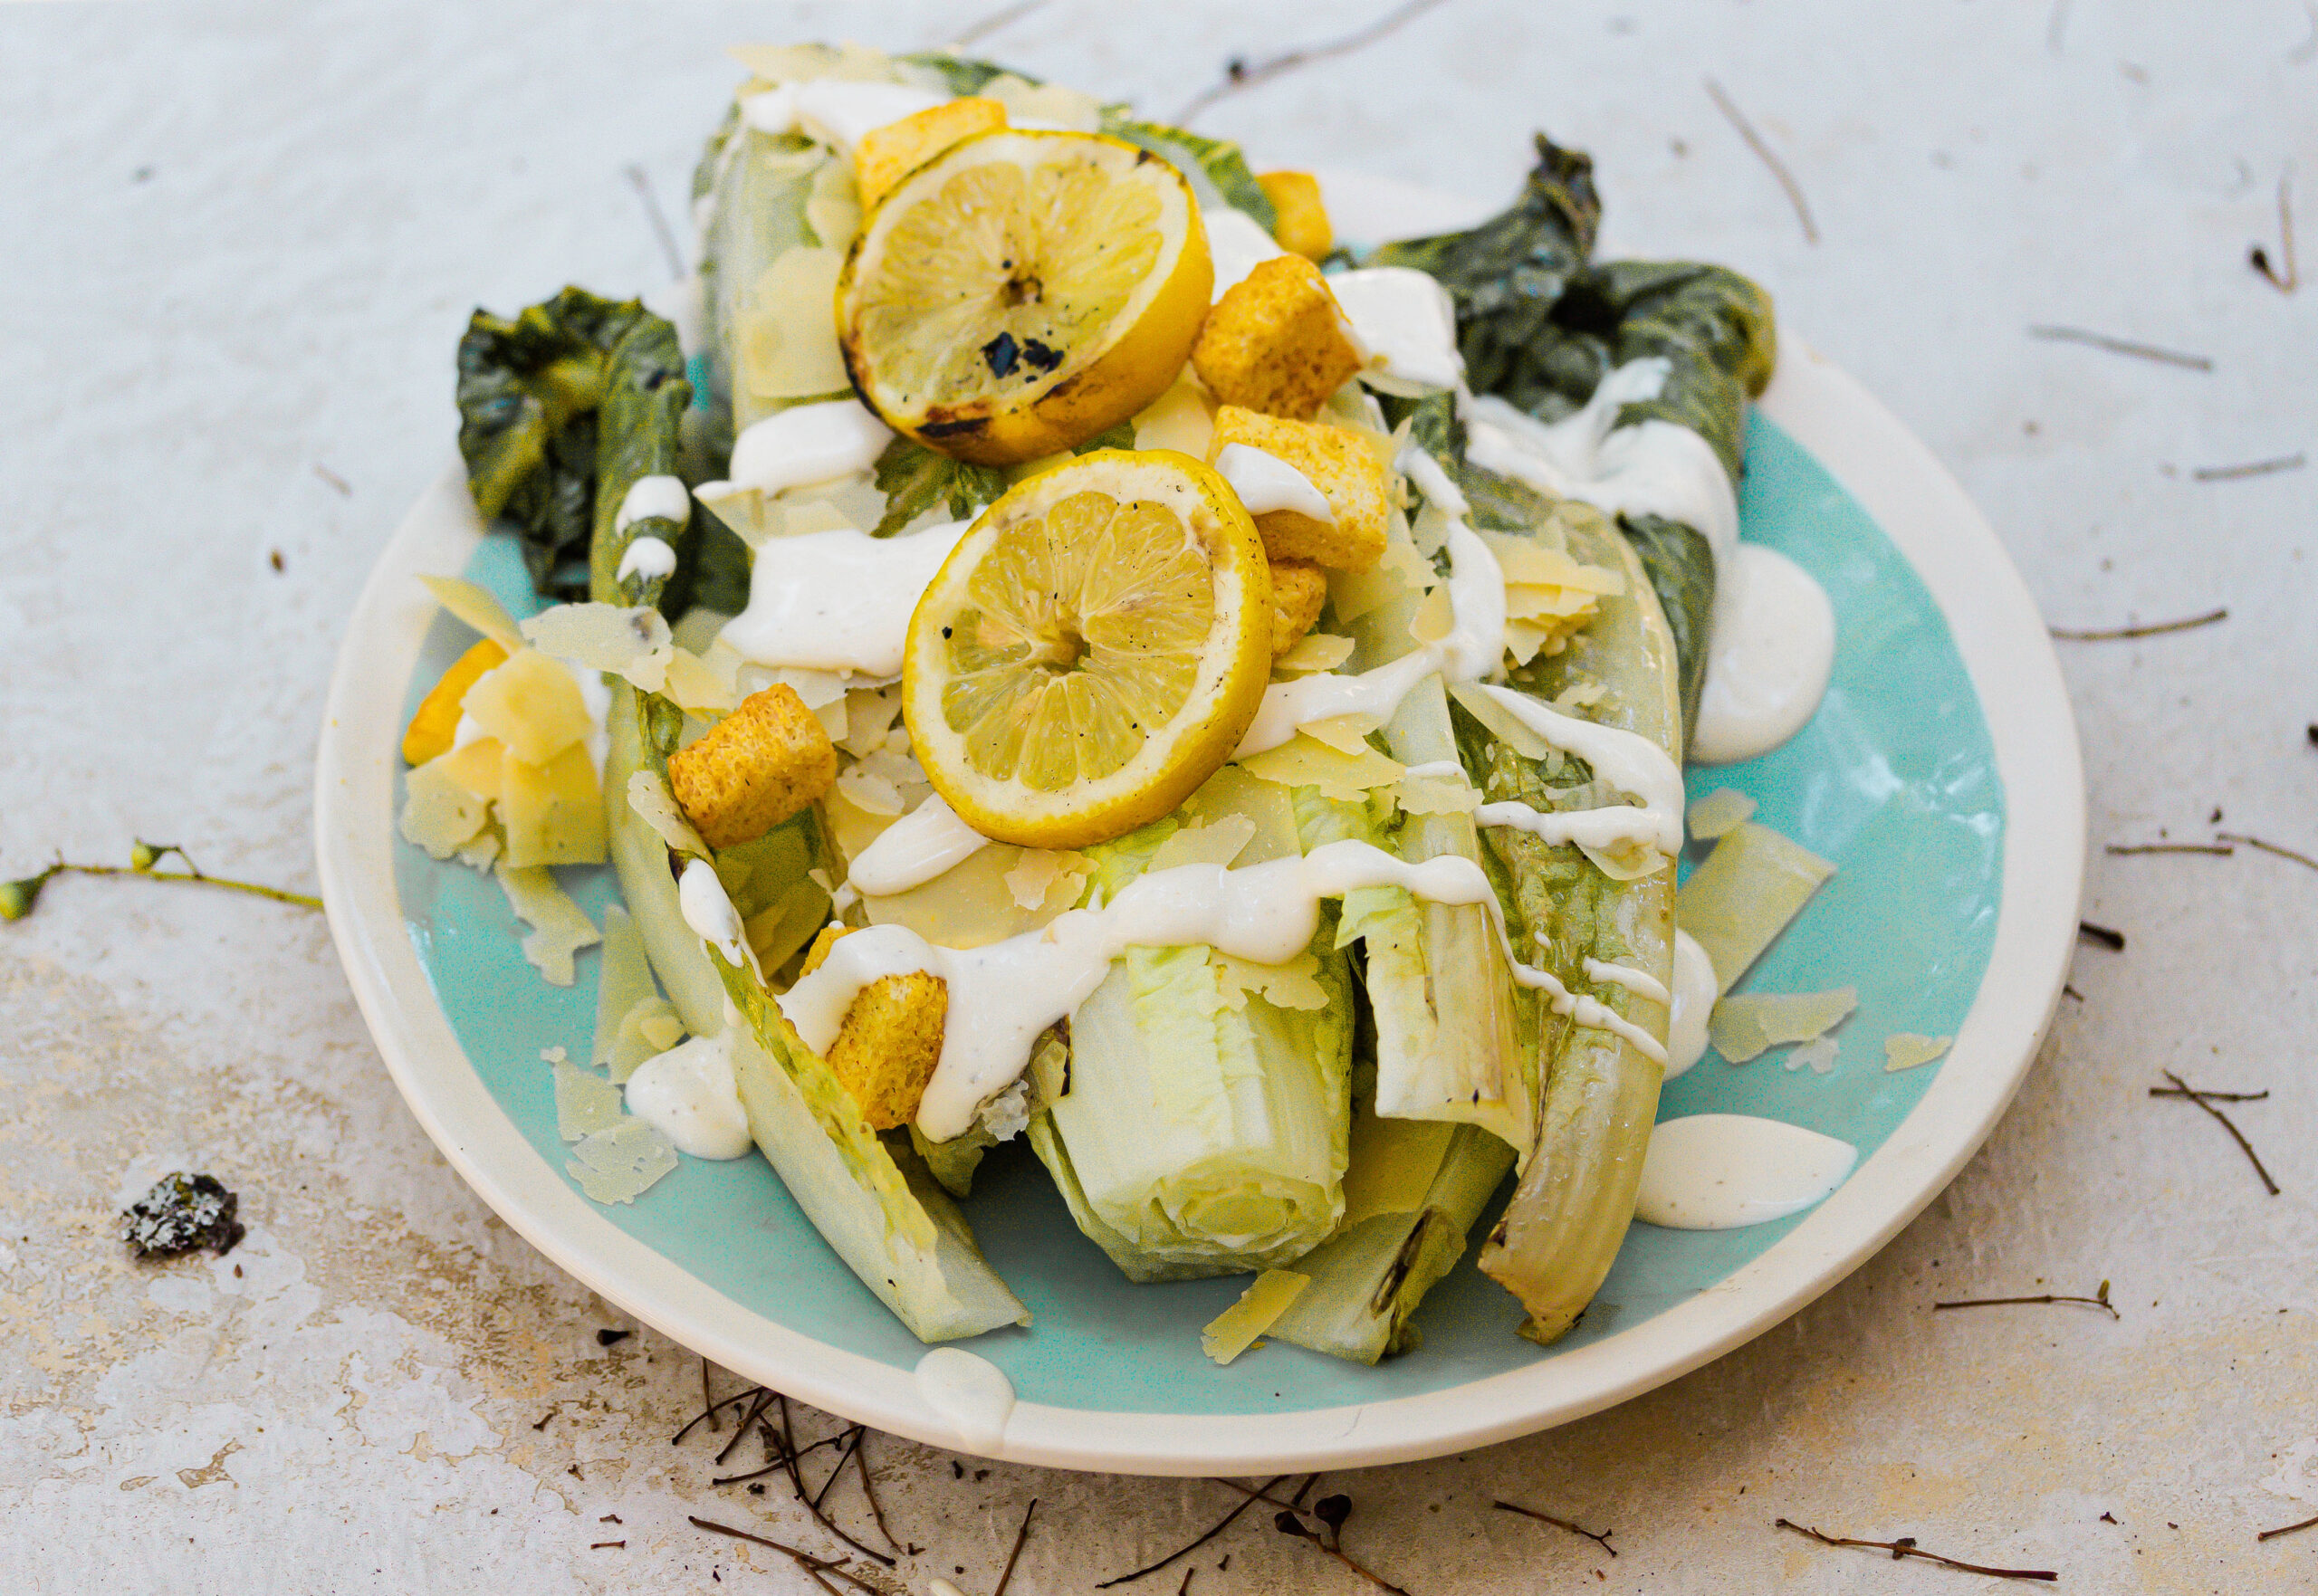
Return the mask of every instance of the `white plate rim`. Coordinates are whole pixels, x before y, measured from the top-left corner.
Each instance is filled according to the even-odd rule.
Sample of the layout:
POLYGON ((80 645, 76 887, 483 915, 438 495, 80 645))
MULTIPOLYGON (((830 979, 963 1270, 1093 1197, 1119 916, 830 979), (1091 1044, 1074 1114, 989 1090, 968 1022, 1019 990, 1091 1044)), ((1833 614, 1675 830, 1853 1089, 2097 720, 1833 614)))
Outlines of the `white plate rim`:
MULTIPOLYGON (((1786 332, 1777 375, 1758 406, 1840 483, 1900 550, 1933 595, 1979 699, 2004 788, 2007 818, 2001 897, 1988 970, 1950 1051, 1921 1100, 1841 1189, 1776 1245, 1699 1295, 1595 1343, 1510 1371, 1413 1397, 1282 1414, 1160 1414, 1018 1404, 992 1457, 1029 1465, 1151 1475, 1250 1475, 1390 1464, 1486 1445, 1583 1418, 1678 1378, 1760 1334, 1844 1279, 1921 1211, 1975 1153, 2026 1077, 2060 997, 2080 911, 2086 821, 2081 755, 2071 704, 2042 616, 1989 523, 1937 458, 1857 382, 1786 332)), ((455 464, 422 495, 386 545, 357 601, 330 683, 317 753, 315 834, 318 871, 334 941, 359 1006, 404 1100, 455 1170, 527 1242, 620 1310, 734 1372, 872 1428, 953 1450, 962 1440, 902 1370, 811 1338, 751 1312, 612 1224, 535 1152, 493 1100, 456 1040, 408 937, 393 879, 395 761, 403 692, 436 607, 416 577, 462 569, 482 531, 455 464)), ((1410 186, 1331 173, 1324 178, 1339 225, 1352 236, 1392 236, 1424 196, 1423 227, 1458 225, 1472 207, 1410 186)))

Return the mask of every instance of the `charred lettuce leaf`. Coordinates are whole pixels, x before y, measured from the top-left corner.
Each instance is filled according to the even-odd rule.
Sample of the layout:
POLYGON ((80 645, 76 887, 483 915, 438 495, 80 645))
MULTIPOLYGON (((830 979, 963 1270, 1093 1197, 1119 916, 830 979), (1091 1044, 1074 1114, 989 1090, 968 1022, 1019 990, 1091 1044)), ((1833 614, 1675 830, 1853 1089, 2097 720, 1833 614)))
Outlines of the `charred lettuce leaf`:
POLYGON ((1102 119, 1101 131, 1149 151, 1176 167, 1185 177, 1203 207, 1221 204, 1252 216, 1269 234, 1277 228, 1277 210, 1257 181, 1239 146, 1231 141, 1209 139, 1176 128, 1137 120, 1106 109, 1102 119))
POLYGON ((1708 663, 1708 644, 1716 589, 1716 568, 1713 551, 1703 533, 1691 527, 1654 515, 1624 515, 1620 518, 1621 529, 1636 553, 1661 603, 1678 659, 1676 684, 1686 730, 1694 727, 1708 663))
POLYGON ((666 461, 649 471, 675 472, 676 422, 690 396, 672 328, 634 301, 613 301, 571 287, 508 320, 477 310, 458 346, 456 402, 460 416, 459 444, 478 510, 487 522, 504 523, 519 536, 532 584, 544 598, 576 601, 589 597, 590 544, 599 517, 617 511, 600 506, 599 478, 632 482, 647 452, 658 458, 658 447, 636 441, 645 433, 666 435, 666 461), (609 395, 621 411, 621 444, 599 460, 599 415, 609 395))
POLYGON ((966 520, 1003 494, 1009 483, 1003 471, 956 460, 906 437, 898 437, 881 454, 875 469, 875 486, 886 496, 886 510, 872 535, 879 537, 892 536, 938 505, 945 505, 953 519, 966 520))

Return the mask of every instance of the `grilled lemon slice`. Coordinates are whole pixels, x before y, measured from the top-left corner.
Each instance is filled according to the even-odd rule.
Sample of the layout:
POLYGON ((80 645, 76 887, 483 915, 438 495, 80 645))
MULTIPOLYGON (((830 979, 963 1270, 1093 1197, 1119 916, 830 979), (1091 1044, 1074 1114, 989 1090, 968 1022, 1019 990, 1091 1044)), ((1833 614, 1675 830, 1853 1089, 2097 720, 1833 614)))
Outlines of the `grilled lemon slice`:
POLYGON ((1268 565, 1253 523, 1221 476, 1181 453, 1100 450, 1042 472, 1017 485, 983 513, 950 555, 914 612, 904 663, 904 712, 915 757, 954 812, 984 836, 1023 846, 1066 849, 1109 839, 1169 813, 1230 758, 1260 705, 1269 679, 1271 600, 1268 565))
POLYGON ((870 213, 850 252, 836 292, 840 344, 853 384, 864 401, 896 429, 954 456, 990 465, 1011 464, 1070 449, 1137 413, 1171 385, 1187 359, 1208 307, 1213 272, 1195 198, 1175 168, 1122 141, 1093 134, 997 129, 957 143, 898 182, 870 213))

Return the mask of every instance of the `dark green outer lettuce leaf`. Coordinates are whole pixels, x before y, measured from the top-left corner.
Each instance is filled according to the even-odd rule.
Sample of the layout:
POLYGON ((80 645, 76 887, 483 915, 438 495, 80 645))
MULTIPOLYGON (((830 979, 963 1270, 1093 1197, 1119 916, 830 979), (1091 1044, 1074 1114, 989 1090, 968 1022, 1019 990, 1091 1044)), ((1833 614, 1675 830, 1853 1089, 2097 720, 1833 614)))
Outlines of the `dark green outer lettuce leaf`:
POLYGON ((616 533, 617 514, 631 485, 650 475, 680 475, 683 418, 692 398, 684 359, 673 325, 657 316, 645 314, 619 339, 607 363, 604 396, 598 418, 597 474, 590 559, 590 596, 601 601, 629 606, 666 602, 669 615, 680 614, 689 589, 690 555, 700 517, 693 513, 681 524, 665 518, 644 518, 616 533), (668 578, 631 578, 624 585, 614 578, 627 544, 642 536, 656 536, 671 544, 678 556, 676 575, 668 578))
POLYGON ((1100 131, 1147 150, 1173 165, 1185 176, 1204 208, 1219 204, 1247 213, 1269 233, 1277 228, 1277 210, 1256 180, 1239 146, 1235 142, 1210 139, 1161 124, 1135 120, 1112 109, 1104 110, 1100 131))

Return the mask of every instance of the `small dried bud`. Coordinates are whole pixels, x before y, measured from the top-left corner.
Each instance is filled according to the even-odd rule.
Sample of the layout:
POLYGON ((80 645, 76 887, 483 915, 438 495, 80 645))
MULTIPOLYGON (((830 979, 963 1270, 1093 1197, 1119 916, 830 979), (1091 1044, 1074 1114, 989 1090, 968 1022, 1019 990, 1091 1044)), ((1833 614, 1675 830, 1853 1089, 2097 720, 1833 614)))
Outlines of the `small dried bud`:
POLYGON ((1352 1501, 1348 1495, 1337 1494, 1321 1498, 1313 1505, 1312 1512, 1333 1530, 1340 1530, 1348 1519, 1353 1509, 1352 1501))
POLYGON ((1276 1514, 1274 1521, 1276 1529, 1280 1533, 1305 1539, 1316 1538, 1311 1531, 1295 1512, 1283 1510, 1276 1514))

